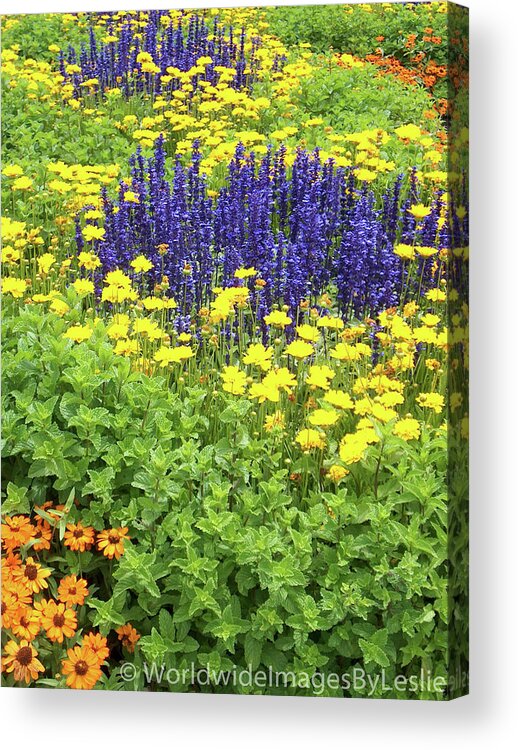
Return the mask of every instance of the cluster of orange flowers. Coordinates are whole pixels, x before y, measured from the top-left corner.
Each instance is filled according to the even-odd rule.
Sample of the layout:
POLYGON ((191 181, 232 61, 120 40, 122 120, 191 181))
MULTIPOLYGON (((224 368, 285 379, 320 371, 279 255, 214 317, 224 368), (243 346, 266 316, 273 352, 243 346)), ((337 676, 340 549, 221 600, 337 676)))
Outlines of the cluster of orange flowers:
POLYGON ((447 66, 439 65, 433 60, 425 62, 425 53, 421 52, 417 53, 411 60, 415 67, 409 68, 404 65, 394 56, 384 56, 381 49, 378 48, 375 53, 366 56, 366 60, 380 68, 382 73, 394 76, 404 83, 413 85, 421 83, 428 88, 432 89, 439 80, 445 78, 448 74, 447 66))
MULTIPOLYGON (((83 552, 90 549, 96 544, 97 550, 103 552, 105 557, 119 559, 124 552, 125 539, 129 539, 127 527, 111 528, 97 532, 93 527, 84 525, 79 522, 67 524, 64 539, 64 545, 74 551, 83 552)), ((39 516, 32 522, 27 516, 18 515, 11 517, 7 517, 2 525, 2 542, 5 549, 11 551, 32 542, 32 550, 37 551, 50 550, 53 531, 51 524, 45 519, 39 516)), ((52 503, 46 503, 35 509, 44 511, 48 516, 59 521, 59 516, 52 513, 52 503)), ((53 509, 59 512, 63 511, 64 506, 58 505, 53 509)))
MULTIPOLYGON (((382 48, 378 47, 374 53, 365 56, 367 61, 377 66, 382 74, 394 76, 404 83, 412 85, 421 84, 432 91, 435 85, 441 80, 446 78, 449 74, 453 79, 453 72, 445 65, 441 65, 429 58, 424 51, 419 51, 410 59, 411 67, 405 65, 394 56, 384 55, 382 48)), ((421 41, 430 44, 440 45, 444 42, 441 36, 434 35, 432 27, 426 27, 421 41)), ((431 119, 435 116, 436 111, 443 117, 447 112, 447 103, 445 99, 440 99, 435 104, 425 115, 431 119)), ((418 34, 409 34, 405 44, 407 50, 415 50, 418 34)), ((386 38, 381 35, 375 38, 380 45, 386 38)), ((452 81, 456 88, 459 86, 452 81)))
MULTIPOLYGON (((45 598, 52 572, 31 555, 22 560, 21 549, 29 545, 33 554, 50 550, 53 530, 51 524, 40 516, 33 521, 23 514, 5 518, 2 524, 2 545, 6 554, 2 557, 2 627, 9 635, 2 661, 2 670, 8 674, 12 673, 15 681, 28 683, 37 679, 45 670, 34 643, 42 631, 49 642, 63 644, 64 639, 75 638, 79 626, 76 607, 83 605, 89 593, 87 580, 72 573, 60 579, 55 598, 45 598)), ((77 689, 92 689, 103 674, 101 668, 109 655, 107 639, 98 633, 90 632, 82 637, 80 643, 67 650, 67 656, 62 661, 62 672, 69 687, 77 689)), ((95 544, 106 557, 118 559, 123 553, 128 528, 110 529, 97 533, 90 527, 71 523, 66 526, 64 544, 72 550, 83 552, 95 544)), ((140 635, 129 623, 116 630, 123 646, 132 653, 140 635)), ((52 518, 51 503, 45 503, 46 513, 52 518)))

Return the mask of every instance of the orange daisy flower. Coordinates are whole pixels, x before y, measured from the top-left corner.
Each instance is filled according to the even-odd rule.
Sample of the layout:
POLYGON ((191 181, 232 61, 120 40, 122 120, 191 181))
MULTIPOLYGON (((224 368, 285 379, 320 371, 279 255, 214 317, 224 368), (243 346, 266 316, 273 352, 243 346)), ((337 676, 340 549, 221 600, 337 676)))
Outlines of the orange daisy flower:
POLYGON ((82 640, 82 645, 95 653, 100 665, 106 659, 108 658, 110 652, 107 646, 107 639, 99 633, 90 632, 90 633, 84 636, 82 640))
POLYGON ((16 596, 12 592, 5 590, 5 582, 4 585, 4 590, 2 591, 1 612, 1 625, 3 629, 10 629, 16 618, 17 613, 20 609, 20 605, 16 596))
POLYGON ((32 604, 32 592, 23 581, 7 580, 2 581, 2 592, 3 596, 9 593, 14 599, 18 607, 32 604))
POLYGON ((58 589, 58 599, 69 607, 75 605, 75 604, 82 605, 89 592, 87 586, 87 581, 82 578, 78 579, 76 575, 69 575, 61 580, 58 589))
POLYGON ((14 635, 30 642, 37 636, 41 628, 39 613, 34 609, 27 607, 23 607, 18 609, 12 620, 11 629, 14 635))
POLYGON ((64 544, 72 550, 75 551, 83 552, 90 549, 94 542, 95 530, 89 526, 83 526, 80 521, 76 524, 73 523, 67 524, 64 539, 64 544))
POLYGON ((1 530, 2 542, 7 551, 11 551, 24 545, 32 538, 35 530, 28 517, 20 515, 16 516, 5 518, 5 523, 1 524, 1 530))
POLYGON ((92 689, 102 675, 97 656, 93 650, 86 646, 76 646, 76 647, 68 649, 67 654, 68 658, 62 661, 62 671, 66 676, 66 683, 70 688, 77 689, 92 689))
POLYGON ((1 561, 2 575, 3 580, 13 580, 13 571, 22 565, 22 561, 20 555, 16 553, 9 553, 2 557, 1 561))
POLYGON ((75 634, 77 627, 77 617, 75 611, 65 607, 65 604, 52 600, 35 603, 35 607, 41 611, 41 625, 45 629, 47 637, 52 641, 62 643, 65 636, 68 638, 75 634))
POLYGON ((37 659, 38 653, 34 647, 25 640, 21 640, 19 644, 12 640, 5 646, 5 651, 6 655, 3 659, 3 667, 8 674, 12 672, 16 681, 25 681, 27 685, 33 680, 37 679, 40 672, 44 672, 44 668, 40 661, 37 659))
POLYGON ((51 546, 52 533, 52 529, 49 523, 44 518, 37 518, 35 525, 35 532, 33 538, 40 540, 32 546, 35 551, 50 550, 51 546))
POLYGON ((122 644, 130 653, 134 652, 135 645, 140 638, 140 634, 129 623, 116 629, 116 633, 118 634, 118 637, 122 644))
POLYGON ((28 557, 24 564, 19 568, 13 571, 13 579, 24 584, 27 588, 35 593, 37 593, 44 588, 48 588, 48 584, 45 579, 51 575, 51 571, 49 569, 45 569, 31 557, 28 557))
POLYGON ((98 540, 97 544, 98 550, 103 552, 103 554, 111 559, 115 557, 115 559, 119 559, 122 555, 124 551, 124 542, 127 537, 128 527, 121 527, 119 528, 113 528, 103 531, 98 534, 98 540))

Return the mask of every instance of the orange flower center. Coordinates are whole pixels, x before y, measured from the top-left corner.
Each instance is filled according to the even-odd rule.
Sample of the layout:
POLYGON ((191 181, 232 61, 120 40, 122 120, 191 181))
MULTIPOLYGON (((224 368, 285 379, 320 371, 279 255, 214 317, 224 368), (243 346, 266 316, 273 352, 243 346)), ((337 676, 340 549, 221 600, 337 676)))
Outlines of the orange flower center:
POLYGON ((65 619, 63 615, 61 614, 56 614, 53 619, 53 623, 56 627, 60 628, 64 625, 65 619))
POLYGON ((78 539, 82 537, 83 535, 83 531, 80 529, 76 529, 73 533, 74 538, 78 539))
POLYGON ((76 595, 77 591, 76 592, 76 587, 70 587, 68 591, 68 594, 71 595, 76 595))
POLYGON ((116 544, 120 541, 120 537, 118 533, 111 533, 108 538, 111 544, 116 544))
POLYGON ((37 578, 38 572, 36 565, 31 564, 27 564, 25 568, 25 576, 30 580, 34 580, 37 578))
POLYGON ((17 654, 17 660, 20 665, 26 667, 31 663, 32 659, 32 649, 28 645, 24 647, 20 648, 17 654))
POLYGON ((88 671, 88 667, 87 663, 83 660, 79 660, 75 665, 74 669, 77 675, 82 676, 86 675, 88 671))

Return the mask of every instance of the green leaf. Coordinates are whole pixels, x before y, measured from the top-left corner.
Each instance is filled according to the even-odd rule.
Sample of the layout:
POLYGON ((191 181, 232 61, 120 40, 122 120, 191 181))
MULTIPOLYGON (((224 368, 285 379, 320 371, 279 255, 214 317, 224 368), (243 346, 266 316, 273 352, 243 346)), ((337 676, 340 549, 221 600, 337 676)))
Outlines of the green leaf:
POLYGON ((8 515, 19 514, 28 514, 30 511, 30 504, 27 495, 28 491, 28 487, 18 487, 10 481, 7 486, 7 498, 2 503, 2 514, 8 515))

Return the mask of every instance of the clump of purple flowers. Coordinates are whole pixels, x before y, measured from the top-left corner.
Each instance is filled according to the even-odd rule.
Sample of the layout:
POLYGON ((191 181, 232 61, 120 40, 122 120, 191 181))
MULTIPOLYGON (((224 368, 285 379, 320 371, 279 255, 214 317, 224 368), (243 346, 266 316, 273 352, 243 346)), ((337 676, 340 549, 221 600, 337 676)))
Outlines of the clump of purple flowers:
MULTIPOLYGON (((65 53, 60 53, 60 71, 63 77, 63 84, 72 84, 75 98, 85 93, 81 84, 92 79, 98 80, 98 89, 101 93, 107 88, 120 88, 126 97, 143 92, 153 95, 171 93, 180 87, 179 79, 173 76, 171 81, 163 82, 162 77, 167 75, 167 68, 172 67, 184 72, 192 69, 200 58, 207 57, 213 61, 205 67, 204 73, 195 75, 191 81, 195 91, 200 80, 205 80, 214 85, 218 82, 219 74, 216 68, 220 66, 235 69, 235 74, 231 84, 236 89, 250 88, 256 78, 259 67, 259 61, 256 54, 261 42, 258 37, 250 40, 251 48, 247 54, 245 50, 246 37, 244 29, 238 30, 221 25, 216 18, 209 24, 201 14, 194 14, 187 21, 181 18, 175 23, 172 19, 165 26, 161 21, 168 14, 163 11, 149 11, 144 29, 136 29, 130 15, 117 33, 117 41, 100 42, 96 38, 94 29, 90 27, 88 45, 82 45, 79 52, 71 45, 65 53), (157 73, 144 72, 137 59, 141 52, 148 53, 159 69, 157 73), (67 65, 79 66, 79 71, 67 72, 67 65)), ((115 23, 122 23, 109 14, 106 29, 108 36, 114 33, 115 23)), ((282 61, 274 60, 274 67, 282 66, 282 61)))
POLYGON ((435 282, 430 259, 423 259, 408 279, 408 265, 393 252, 397 242, 446 247, 467 242, 464 228, 457 222, 440 222, 440 195, 433 201, 431 213, 419 227, 407 210, 419 188, 414 175, 406 195, 401 175, 379 200, 368 186, 358 186, 352 169, 336 168, 331 160, 322 164, 317 150, 311 154, 300 148, 289 173, 285 163, 285 149, 271 150, 260 160, 239 145, 227 171, 226 181, 213 198, 208 196, 206 178, 200 171, 201 154, 195 147, 189 167, 177 158, 169 180, 167 176, 163 138, 158 138, 153 156, 146 160, 139 149, 131 160, 131 184, 122 183, 116 201, 103 192, 105 238, 95 246, 102 263, 99 277, 116 267, 131 272, 130 261, 143 253, 155 266, 145 277, 149 292, 167 276, 170 295, 181 301, 184 312, 209 305, 213 286, 234 285, 236 269, 254 267, 265 284, 256 298, 259 319, 276 303, 287 304, 294 310, 304 299, 315 305, 321 294, 331 291, 344 318, 371 316, 402 301, 402 292, 415 297, 418 288, 423 295, 435 282), (128 189, 138 196, 138 204, 124 199, 128 189))

